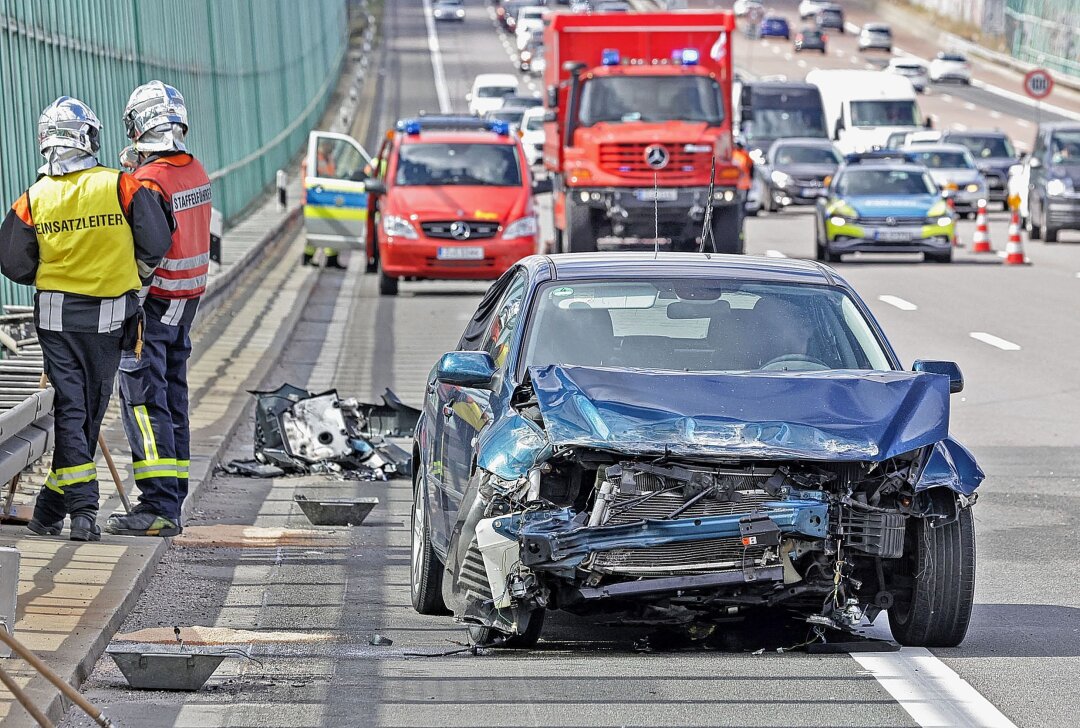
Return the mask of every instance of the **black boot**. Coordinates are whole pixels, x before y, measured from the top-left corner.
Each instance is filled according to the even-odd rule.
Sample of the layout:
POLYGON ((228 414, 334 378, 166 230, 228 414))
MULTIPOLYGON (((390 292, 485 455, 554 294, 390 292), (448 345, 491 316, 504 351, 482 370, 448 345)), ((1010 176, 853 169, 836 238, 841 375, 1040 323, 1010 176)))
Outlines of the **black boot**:
POLYGON ((84 542, 91 541, 95 542, 101 540, 101 532, 99 527, 96 522, 96 514, 90 513, 71 514, 70 536, 70 540, 84 542))
POLYGON ((44 523, 40 521, 35 517, 27 524, 27 528, 33 533, 40 536, 55 536, 60 535, 63 527, 63 519, 53 523, 44 523))
POLYGON ((345 270, 347 266, 340 264, 338 254, 326 255, 325 267, 328 269, 345 270))
POLYGON ((305 252, 303 255, 301 266, 307 266, 312 265, 313 255, 305 252))

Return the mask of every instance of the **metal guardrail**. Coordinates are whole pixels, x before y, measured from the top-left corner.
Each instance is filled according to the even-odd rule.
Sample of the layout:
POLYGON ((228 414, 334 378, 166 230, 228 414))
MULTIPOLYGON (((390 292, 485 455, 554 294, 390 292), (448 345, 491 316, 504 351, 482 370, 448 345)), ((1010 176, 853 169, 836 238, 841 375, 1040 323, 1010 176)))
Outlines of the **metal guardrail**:
MULTIPOLYGON (((41 350, 35 338, 21 338, 32 332, 32 313, 17 307, 8 307, 0 318, 0 424, 0 485, 9 483, 44 456, 53 447, 53 419, 52 414, 54 391, 51 387, 41 388, 43 366, 41 350)), ((4 504, 5 516, 10 506, 10 498, 6 498, 4 504)))

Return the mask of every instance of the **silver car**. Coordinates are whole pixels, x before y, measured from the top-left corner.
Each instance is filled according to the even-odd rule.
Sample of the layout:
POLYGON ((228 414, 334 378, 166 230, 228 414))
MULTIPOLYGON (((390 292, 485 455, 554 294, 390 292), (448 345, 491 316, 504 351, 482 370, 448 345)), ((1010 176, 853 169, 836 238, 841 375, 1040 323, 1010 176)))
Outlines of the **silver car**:
POLYGON ((887 70, 892 73, 903 76, 909 80, 916 92, 923 93, 930 84, 930 79, 926 65, 917 59, 903 59, 895 58, 890 61, 887 70))
POLYGON ((925 143, 905 146, 904 151, 911 155, 915 161, 927 167, 934 181, 948 198, 952 200, 958 213, 967 217, 973 215, 981 205, 985 205, 988 198, 988 189, 986 180, 976 164, 969 150, 961 144, 935 143, 925 143))

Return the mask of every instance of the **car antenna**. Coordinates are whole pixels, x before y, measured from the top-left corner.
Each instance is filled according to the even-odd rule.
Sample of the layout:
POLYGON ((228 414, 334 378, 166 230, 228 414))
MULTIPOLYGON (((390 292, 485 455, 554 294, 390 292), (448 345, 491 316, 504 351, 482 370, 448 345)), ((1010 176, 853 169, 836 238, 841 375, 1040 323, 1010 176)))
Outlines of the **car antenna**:
POLYGON ((658 172, 654 170, 654 193, 653 197, 654 207, 654 260, 658 259, 659 245, 658 218, 658 172))
POLYGON ((711 259, 711 254, 705 250, 707 235, 712 241, 715 250, 715 240, 712 234, 711 219, 713 213, 716 164, 715 154, 711 158, 710 180, 702 230, 699 252, 704 253, 707 259, 711 259))

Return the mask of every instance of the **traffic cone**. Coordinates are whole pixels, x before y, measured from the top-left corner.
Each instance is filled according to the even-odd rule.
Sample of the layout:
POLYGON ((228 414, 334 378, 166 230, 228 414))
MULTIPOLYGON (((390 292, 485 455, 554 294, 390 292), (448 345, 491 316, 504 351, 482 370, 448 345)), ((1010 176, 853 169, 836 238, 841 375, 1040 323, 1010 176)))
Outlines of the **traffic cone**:
POLYGON ((986 203, 983 200, 979 205, 976 217, 976 228, 973 240, 972 253, 989 253, 993 252, 990 244, 988 231, 986 203))
POLYGON ((962 247, 958 235, 958 217, 956 212, 955 203, 952 197, 946 197, 946 203, 951 216, 954 220, 954 232, 952 242, 953 247, 962 247))
POLYGON ((1011 214, 1011 218, 1009 228, 1009 236, 1006 248, 1006 257, 1004 261, 1004 265, 1023 265, 1026 263, 1020 231, 1019 210, 1014 208, 1011 214))

